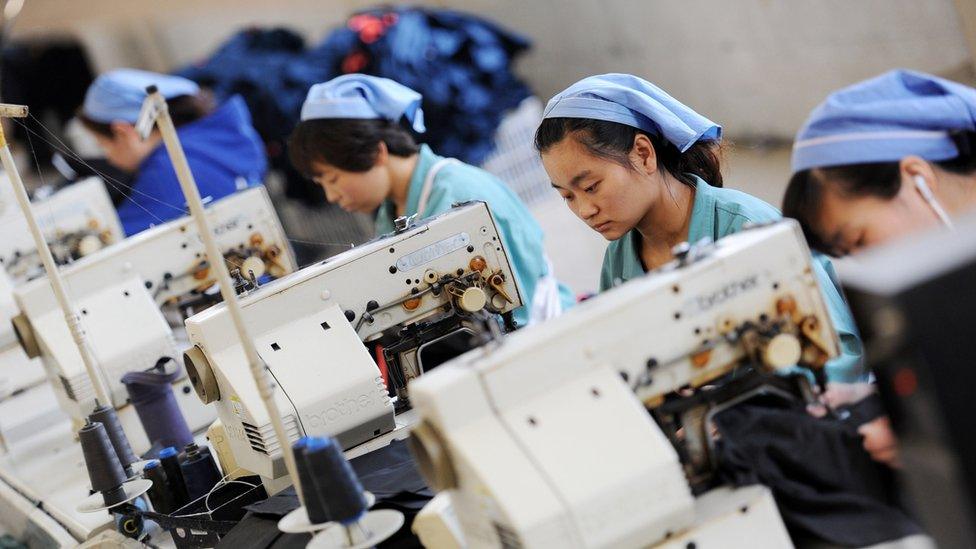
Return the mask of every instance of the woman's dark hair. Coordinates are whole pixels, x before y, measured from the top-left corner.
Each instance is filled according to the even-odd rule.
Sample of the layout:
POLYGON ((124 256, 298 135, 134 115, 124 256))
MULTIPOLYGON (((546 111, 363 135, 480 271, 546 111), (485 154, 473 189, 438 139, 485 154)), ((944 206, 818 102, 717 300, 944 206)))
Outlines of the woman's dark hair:
MULTIPOLYGON (((173 122, 176 127, 194 122, 211 114, 215 108, 215 101, 210 93, 202 91, 195 95, 182 95, 167 100, 168 109, 173 122)), ((79 111, 77 117, 87 129, 95 133, 111 138, 112 134, 111 124, 92 120, 79 111)))
POLYGON ((639 134, 647 136, 655 148, 658 166, 686 185, 693 186, 695 175, 715 187, 722 187, 723 181, 720 169, 722 147, 717 141, 699 141, 682 154, 675 145, 658 136, 624 124, 608 121, 579 118, 549 118, 543 120, 535 134, 535 147, 541 154, 562 141, 570 134, 593 155, 609 160, 629 168, 634 168, 628 156, 633 147, 635 137, 639 134))
POLYGON ((404 124, 377 119, 315 119, 304 121, 298 124, 288 139, 288 154, 294 167, 307 176, 313 176, 311 162, 319 161, 342 170, 352 172, 366 172, 374 166, 379 149, 379 143, 383 141, 389 153, 395 156, 408 157, 418 152, 419 148, 411 132, 404 124))
MULTIPOLYGON (((815 228, 828 186, 833 186, 843 198, 874 197, 887 200, 894 198, 901 189, 901 170, 899 162, 878 162, 846 165, 802 170, 794 174, 789 181, 784 197, 782 208, 784 216, 796 219, 800 224, 811 248, 830 254, 829 243, 823 242, 815 228)), ((937 167, 948 172, 960 175, 970 175, 976 173, 976 158, 973 148, 976 143, 976 132, 962 132, 952 136, 961 154, 953 159, 931 162, 937 167)))

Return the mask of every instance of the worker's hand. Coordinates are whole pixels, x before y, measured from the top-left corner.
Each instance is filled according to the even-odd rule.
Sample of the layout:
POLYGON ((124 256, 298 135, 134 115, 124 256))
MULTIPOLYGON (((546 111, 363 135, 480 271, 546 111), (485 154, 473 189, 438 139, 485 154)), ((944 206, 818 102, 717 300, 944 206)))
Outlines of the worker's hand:
POLYGON ((820 395, 818 402, 807 405, 807 410, 813 417, 825 417, 829 411, 845 405, 853 404, 859 401, 875 392, 875 388, 874 384, 868 383, 841 383, 831 382, 827 384, 824 393, 820 395))
POLYGON ((895 468, 900 468, 901 464, 899 459, 898 442, 894 434, 888 416, 881 416, 858 427, 858 433, 862 435, 864 448, 874 460, 888 465, 895 468))
POLYGON ((825 392, 821 396, 821 400, 828 408, 835 409, 842 406, 856 403, 874 393, 876 389, 874 384, 861 382, 857 383, 838 383, 828 382, 825 392))

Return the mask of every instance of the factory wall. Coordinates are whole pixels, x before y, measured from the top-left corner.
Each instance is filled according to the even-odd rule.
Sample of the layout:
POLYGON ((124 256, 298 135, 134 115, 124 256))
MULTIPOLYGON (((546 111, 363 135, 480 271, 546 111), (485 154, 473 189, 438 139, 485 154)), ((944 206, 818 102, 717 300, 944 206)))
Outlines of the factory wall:
MULTIPOLYGON (((487 16, 534 39, 535 47, 518 68, 541 96, 547 97, 580 77, 599 72, 633 72, 649 78, 725 126, 728 134, 735 137, 789 139, 811 107, 832 89, 897 66, 922 70, 973 82, 973 64, 954 0, 817 0, 656 1, 640 0, 437 0, 423 4, 455 8, 487 16)), ((14 37, 65 32, 79 36, 89 47, 98 70, 133 64, 162 71, 203 57, 234 31, 246 25, 286 25, 316 41, 354 10, 380 4, 374 0, 279 0, 271 3, 257 0, 170 0, 166 2, 99 0, 28 0, 14 28, 14 37)))

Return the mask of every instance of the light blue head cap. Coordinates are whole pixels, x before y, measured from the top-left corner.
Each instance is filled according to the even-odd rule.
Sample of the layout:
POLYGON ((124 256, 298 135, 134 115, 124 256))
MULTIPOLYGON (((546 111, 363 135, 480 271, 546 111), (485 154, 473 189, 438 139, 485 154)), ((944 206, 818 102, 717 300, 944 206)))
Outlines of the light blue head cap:
POLYGON ((662 137, 673 144, 683 153, 699 140, 719 140, 721 136, 721 127, 684 105, 656 86, 641 78, 625 74, 605 74, 585 78, 553 97, 548 103, 544 112, 543 118, 582 118, 615 122, 631 126, 662 137))
POLYGON ((347 74, 311 87, 301 110, 301 120, 324 119, 384 119, 396 123, 404 116, 416 132, 423 133, 425 129, 421 104, 422 96, 417 92, 390 79, 360 74, 347 74))
POLYGON ((97 77, 87 90, 81 112, 92 121, 103 123, 110 123, 114 121, 136 122, 146 95, 146 87, 155 84, 164 98, 169 99, 185 95, 196 95, 200 90, 199 86, 191 80, 181 77, 156 73, 134 69, 117 69, 105 73, 97 77))
POLYGON ((895 70, 834 92, 814 110, 797 135, 793 146, 792 167, 794 172, 815 168, 866 163, 897 161, 908 155, 917 155, 929 161, 947 160, 960 155, 951 133, 961 131, 973 131, 976 127, 976 89, 923 73, 904 70, 895 70))

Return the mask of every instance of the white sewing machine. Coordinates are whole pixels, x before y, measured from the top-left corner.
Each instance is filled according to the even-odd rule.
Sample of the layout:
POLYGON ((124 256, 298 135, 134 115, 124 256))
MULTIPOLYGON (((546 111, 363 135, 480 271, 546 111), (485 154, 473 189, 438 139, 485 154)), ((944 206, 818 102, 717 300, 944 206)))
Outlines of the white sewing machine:
MULTIPOLYGON (((10 413, 11 402, 0 406, 0 448, 57 420, 57 414, 49 414, 50 409, 37 403, 53 401, 51 390, 43 386, 45 377, 41 361, 27 357, 18 344, 11 321, 19 312, 13 297, 14 288, 31 278, 43 275, 43 266, 6 174, 0 171, 0 226, 3 237, 0 241, 0 364, 0 403, 12 395, 24 394, 31 403, 22 412, 10 413)), ((88 178, 70 185, 48 196, 36 196, 32 203, 39 223, 57 261, 63 263, 82 257, 123 239, 124 234, 115 209, 102 181, 97 178, 88 178)))
MULTIPOLYGON (((62 263, 86 255, 125 238, 118 216, 102 181, 97 178, 89 178, 73 184, 47 197, 33 201, 38 220, 57 260, 62 263)), ((17 344, 11 321, 17 312, 13 299, 13 288, 29 279, 43 274, 43 269, 25 220, 15 200, 12 189, 6 175, 0 172, 0 225, 3 237, 0 241, 0 301, 0 358, 6 358, 8 348, 17 344)), ((17 372, 10 372, 3 366, 8 363, 23 367, 22 357, 16 356, 6 360, 0 360, 0 383, 5 379, 24 378, 17 372)), ((9 389, 17 390, 20 386, 9 389)))
MULTIPOLYGON (((61 263, 87 255, 125 238, 117 213, 101 179, 92 177, 71 184, 44 198, 31 202, 39 223, 57 261, 61 263)), ((10 276, 18 283, 43 274, 43 269, 25 220, 14 198, 12 188, 5 174, 0 174, 0 225, 3 229, 4 238, 0 241, 0 261, 10 276)))
MULTIPOLYGON (((695 498, 691 489, 708 458, 708 413, 688 416, 681 435, 659 425, 648 411, 684 397, 674 391, 714 384, 717 388, 695 392, 705 395, 737 382, 726 375, 747 365, 769 373, 799 363, 816 368, 838 353, 838 344, 811 265, 810 254, 797 224, 787 221, 739 232, 712 245, 694 247, 686 256, 656 272, 598 296, 554 320, 519 332, 465 354, 411 383, 410 392, 419 417, 410 438, 422 472, 434 488, 449 496, 468 547, 724 547, 777 548, 792 545, 767 488, 717 488, 695 498), (679 461, 678 444, 693 457, 688 463, 679 461)), ((418 518, 415 528, 425 538, 425 521, 418 518)))
MULTIPOLYGON (((120 380, 126 372, 151 368, 162 357, 180 358, 173 331, 160 309, 187 295, 201 295, 213 282, 193 220, 186 216, 138 234, 62 268, 65 283, 81 315, 88 341, 99 364, 114 405, 121 409, 127 403, 127 392, 120 380)), ((62 313, 45 276, 15 289, 15 298, 21 312, 13 321, 22 346, 29 357, 40 356, 61 408, 76 421, 82 421, 94 406, 94 391, 62 313)), ((266 270, 276 277, 295 270, 294 259, 265 188, 255 187, 221 199, 208 208, 218 240, 232 266, 261 277, 266 270)), ((173 387, 192 430, 207 426, 215 414, 194 398, 185 377, 173 387)), ((123 411, 119 414, 136 451, 148 447, 140 429, 129 429, 130 424, 139 425, 134 414, 123 411)))
MULTIPOLYGON (((425 369, 424 346, 468 329, 478 314, 509 314, 524 302, 487 204, 474 201, 409 227, 402 221, 397 233, 376 239, 241 296, 244 319, 259 353, 276 380, 278 405, 286 412, 285 423, 293 440, 302 435, 335 435, 346 449, 394 430, 394 408, 379 371, 363 341, 412 342, 400 347, 389 366, 391 381, 416 377, 425 369)), ((245 355, 226 308, 218 305, 186 320, 186 329, 193 346, 184 354, 187 371, 202 400, 215 403, 236 463, 270 481, 286 474, 280 448, 247 366, 245 355)))

